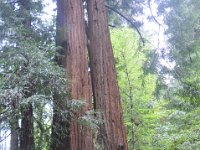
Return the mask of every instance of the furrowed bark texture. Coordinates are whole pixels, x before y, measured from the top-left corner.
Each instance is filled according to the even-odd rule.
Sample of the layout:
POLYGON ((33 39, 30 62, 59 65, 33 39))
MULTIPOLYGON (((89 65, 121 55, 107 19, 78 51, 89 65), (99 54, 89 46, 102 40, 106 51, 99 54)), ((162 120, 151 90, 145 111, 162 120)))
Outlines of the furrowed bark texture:
MULTIPOLYGON (((33 118, 33 112, 32 103, 29 103, 24 106, 22 106, 21 111, 22 120, 21 120, 20 145, 20 150, 33 150, 35 149, 34 142, 34 135, 33 118)), ((22 10, 22 14, 21 14, 24 19, 23 22, 22 21, 24 27, 27 31, 27 34, 31 28, 31 17, 30 13, 31 9, 31 1, 29 0, 19 0, 20 9, 22 10)), ((31 93, 26 93, 26 98, 30 97, 31 95, 31 93)), ((25 35, 23 36, 29 36, 27 35, 29 34, 25 35)))
POLYGON ((78 124, 78 118, 83 112, 87 110, 92 109, 92 92, 88 69, 87 52, 87 45, 85 28, 83 8, 82 0, 66 0, 65 17, 66 15, 65 24, 65 37, 67 42, 65 52, 66 50, 66 62, 65 66, 70 80, 71 80, 71 99, 84 100, 87 104, 87 105, 82 112, 75 112, 74 111, 75 115, 72 119, 70 130, 71 131, 70 135, 71 141, 71 150, 93 150, 92 136, 92 132, 88 129, 82 125, 78 124))
POLYGON ((94 97, 94 101, 95 109, 102 111, 103 113, 104 124, 100 128, 100 134, 98 139, 101 144, 104 145, 104 149, 109 150, 128 150, 127 145, 125 129, 123 122, 122 113, 122 108, 121 108, 119 92, 116 76, 116 72, 114 62, 114 58, 112 50, 110 38, 106 13, 105 4, 104 0, 87 0, 88 10, 88 15, 89 23, 88 27, 89 39, 89 52, 91 71, 92 81, 92 85, 94 97))
POLYGON ((68 143, 64 149, 58 148, 53 150, 93 150, 92 134, 91 130, 83 126, 78 123, 78 119, 84 112, 84 111, 92 109, 92 94, 91 83, 88 71, 87 52, 86 35, 84 23, 84 18, 82 0, 58 0, 57 3, 58 10, 57 23, 57 45, 62 46, 63 50, 64 59, 59 60, 61 64, 65 67, 67 72, 68 78, 71 82, 71 84, 67 86, 66 90, 69 95, 69 99, 85 100, 87 104, 80 112, 74 110, 74 116, 70 120, 70 133, 69 131, 70 137, 67 139, 70 139, 70 143, 68 143))

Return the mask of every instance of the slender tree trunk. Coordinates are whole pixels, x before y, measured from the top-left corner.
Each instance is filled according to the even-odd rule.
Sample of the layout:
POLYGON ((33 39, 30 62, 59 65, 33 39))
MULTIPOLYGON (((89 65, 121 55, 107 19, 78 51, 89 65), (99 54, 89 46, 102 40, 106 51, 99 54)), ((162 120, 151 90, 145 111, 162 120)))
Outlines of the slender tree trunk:
MULTIPOLYGON (((66 138, 65 145, 63 148, 59 148, 59 150, 68 150, 66 149, 75 150, 93 150, 92 133, 89 128, 83 126, 78 123, 78 119, 84 112, 84 111, 92 109, 92 95, 91 84, 88 71, 87 52, 86 35, 84 23, 84 16, 83 9, 82 0, 58 0, 57 3, 57 34, 57 46, 62 46, 63 50, 62 55, 63 53, 66 59, 59 59, 57 60, 59 64, 66 68, 69 80, 71 81, 71 85, 67 85, 67 92, 69 95, 69 99, 85 100, 87 104, 81 112, 74 111, 75 116, 74 114, 73 118, 70 118, 70 125, 69 129, 66 128, 70 137, 66 138), (70 143, 68 142, 70 138, 70 143)), ((54 118, 60 118, 55 116, 54 118)), ((53 150, 58 150, 56 149, 54 148, 53 150)))
POLYGON ((89 40, 89 51, 92 80, 92 85, 94 97, 94 101, 95 109, 102 111, 103 113, 104 124, 100 128, 99 142, 104 145, 104 149, 109 150, 128 150, 127 145, 125 128, 123 123, 122 112, 120 101, 119 91, 116 76, 116 72, 114 64, 114 58, 110 38, 106 13, 105 4, 104 0, 87 0, 88 10, 88 14, 89 24, 88 28, 89 40))
POLYGON ((16 129, 17 124, 18 126, 17 122, 18 124, 18 119, 16 124, 15 122, 11 127, 11 135, 10 146, 10 150, 18 150, 19 147, 17 146, 19 145, 18 142, 19 136, 18 135, 18 131, 16 129))
POLYGON ((10 146, 10 150, 19 150, 19 128, 18 111, 16 114, 17 105, 16 101, 13 101, 12 103, 12 107, 13 113, 11 117, 10 125, 11 129, 11 133, 10 146))
MULTIPOLYGON (((20 143, 20 150, 34 150, 34 135, 33 118, 33 112, 32 103, 25 104, 27 105, 22 106, 21 111, 22 120, 21 121, 21 126, 20 143)), ((23 25, 26 31, 27 31, 26 35, 23 36, 27 37, 31 35, 27 34, 29 33, 31 29, 31 16, 30 12, 31 8, 31 0, 19 0, 20 8, 22 12, 22 15, 21 13, 23 20, 23 25)), ((31 89, 29 94, 27 91, 26 95, 26 99, 27 98, 31 96, 31 89)))
POLYGON ((32 104, 29 104, 23 107, 21 112, 22 116, 21 127, 21 131, 20 146, 20 150, 34 150, 34 140, 33 123, 33 111, 32 104))

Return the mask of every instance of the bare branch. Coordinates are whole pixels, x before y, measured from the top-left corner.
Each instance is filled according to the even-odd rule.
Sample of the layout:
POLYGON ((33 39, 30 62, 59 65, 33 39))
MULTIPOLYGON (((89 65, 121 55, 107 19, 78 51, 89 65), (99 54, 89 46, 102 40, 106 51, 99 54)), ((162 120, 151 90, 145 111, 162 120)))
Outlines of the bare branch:
POLYGON ((148 5, 150 10, 151 16, 153 19, 158 25, 163 27, 164 28, 160 22, 159 24, 159 22, 155 17, 153 14, 151 6, 151 0, 148 0, 148 5))
POLYGON ((6 2, 3 4, 15 4, 19 3, 19 0, 16 1, 6 2))
POLYGON ((141 32, 140 31, 134 23, 135 22, 130 21, 132 20, 130 19, 117 10, 107 5, 105 5, 106 7, 107 8, 111 10, 119 15, 123 18, 128 22, 130 23, 132 27, 136 29, 137 33, 138 33, 143 44, 144 46, 145 42, 145 41, 143 37, 142 36, 141 32))
POLYGON ((117 26, 109 24, 107 25, 110 27, 115 28, 117 26))
POLYGON ((11 132, 7 135, 5 135, 2 139, 0 136, 0 143, 7 139, 11 134, 11 132))

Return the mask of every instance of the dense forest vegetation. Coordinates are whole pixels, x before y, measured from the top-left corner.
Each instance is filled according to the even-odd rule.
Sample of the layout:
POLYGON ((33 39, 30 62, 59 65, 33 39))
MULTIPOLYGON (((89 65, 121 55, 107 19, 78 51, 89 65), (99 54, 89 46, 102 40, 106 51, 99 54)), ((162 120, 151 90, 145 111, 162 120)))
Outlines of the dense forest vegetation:
POLYGON ((49 1, 50 5, 55 5, 56 9, 52 11, 44 0, 0 0, 0 150, 191 150, 200 150, 200 8, 200 0, 56 0, 49 1), (150 23, 157 29, 156 33, 151 30, 150 23))

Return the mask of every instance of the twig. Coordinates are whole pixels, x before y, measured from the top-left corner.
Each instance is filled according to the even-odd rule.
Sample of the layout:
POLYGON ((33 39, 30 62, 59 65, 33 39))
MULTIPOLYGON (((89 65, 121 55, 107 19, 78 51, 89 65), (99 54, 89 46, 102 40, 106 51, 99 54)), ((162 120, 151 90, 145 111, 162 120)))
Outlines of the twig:
POLYGON ((163 27, 164 28, 160 22, 159 24, 159 22, 155 17, 153 14, 151 6, 151 0, 148 0, 148 5, 150 10, 151 16, 153 19, 158 25, 163 27))
POLYGON ((0 137, 0 143, 7 139, 11 134, 11 131, 9 134, 4 136, 2 139, 0 137))
POLYGON ((16 0, 18 1, 5 2, 4 4, 15 4, 20 2, 20 0, 16 0))

